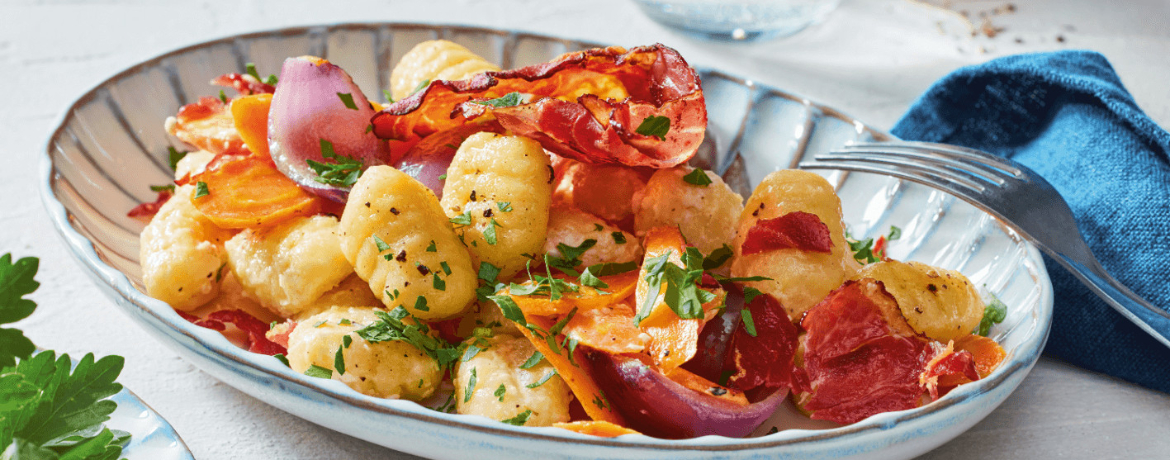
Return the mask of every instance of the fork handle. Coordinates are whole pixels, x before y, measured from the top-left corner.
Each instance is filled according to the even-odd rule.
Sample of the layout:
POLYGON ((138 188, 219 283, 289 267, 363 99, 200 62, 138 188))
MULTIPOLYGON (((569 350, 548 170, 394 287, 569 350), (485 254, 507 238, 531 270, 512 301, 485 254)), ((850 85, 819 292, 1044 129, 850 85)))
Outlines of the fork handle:
POLYGON ((1105 270, 1095 258, 1090 257, 1087 265, 1048 248, 1042 248, 1074 275, 1093 292, 1118 312, 1166 346, 1170 347, 1170 314, 1146 301, 1110 275, 1105 270))

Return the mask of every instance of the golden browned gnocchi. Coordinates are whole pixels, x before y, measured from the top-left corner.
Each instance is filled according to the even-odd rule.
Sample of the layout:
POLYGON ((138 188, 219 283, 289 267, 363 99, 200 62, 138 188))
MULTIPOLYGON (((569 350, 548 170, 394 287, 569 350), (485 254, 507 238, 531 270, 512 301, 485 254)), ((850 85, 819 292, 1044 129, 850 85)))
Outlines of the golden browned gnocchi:
POLYGON ((298 373, 303 373, 314 365, 331 371, 333 378, 364 394, 377 397, 422 400, 432 395, 440 383, 443 373, 436 361, 425 353, 406 341, 392 340, 370 343, 354 332, 378 320, 373 307, 335 307, 305 319, 294 328, 288 339, 288 359, 290 367, 298 373), (345 373, 340 373, 336 368, 338 349, 342 351, 345 373))
POLYGON ((364 172, 351 191, 340 221, 339 231, 341 251, 359 276, 368 282, 371 289, 386 307, 403 306, 413 315, 424 320, 438 320, 458 315, 474 300, 477 281, 468 252, 455 234, 435 195, 418 181, 389 166, 374 166, 364 172))
POLYGON ((456 333, 461 337, 469 337, 477 333, 475 329, 486 330, 492 335, 498 335, 503 334, 507 335, 520 336, 521 334, 516 323, 506 318, 499 307, 493 301, 485 301, 474 304, 461 319, 457 327, 456 333))
POLYGON ((445 40, 430 40, 418 44, 402 57, 391 73, 391 93, 396 101, 410 95, 424 82, 435 80, 462 80, 487 71, 500 71, 498 67, 488 62, 461 45, 445 40))
POLYGON ((709 171, 702 171, 710 182, 705 185, 697 185, 687 181, 683 177, 695 172, 692 168, 682 166, 656 171, 641 192, 634 196, 635 230, 641 236, 651 229, 662 226, 678 227, 688 242, 704 253, 708 253, 731 242, 736 234, 736 223, 743 208, 743 198, 728 187, 717 174, 709 171))
POLYGON ((596 244, 580 256, 583 265, 588 266, 600 263, 622 263, 641 259, 642 251, 639 239, 633 235, 623 231, 601 219, 569 205, 558 203, 550 209, 547 234, 543 251, 556 257, 562 256, 556 246, 563 244, 573 247, 578 247, 586 240, 595 240, 596 244))
POLYGON ((917 262, 903 262, 892 260, 886 260, 865 266, 853 278, 871 278, 881 282, 885 288, 896 300, 902 314, 913 329, 932 339, 944 342, 969 334, 978 326, 983 316, 985 305, 975 287, 963 274, 917 262))
POLYGON ((781 170, 769 174, 757 187, 747 202, 739 218, 737 235, 733 246, 735 254, 731 268, 732 276, 763 276, 772 279, 747 283, 752 287, 776 297, 788 312, 790 318, 797 318, 839 286, 859 268, 845 240, 840 201, 830 184, 818 174, 800 170, 781 170), (776 218, 796 210, 816 214, 828 228, 832 242, 831 253, 827 254, 796 249, 780 249, 749 255, 741 255, 741 248, 748 230, 760 220, 776 218))
POLYGON ((526 369, 521 368, 537 351, 527 339, 510 336, 498 336, 487 339, 479 339, 487 342, 487 347, 465 361, 458 363, 454 377, 456 409, 458 413, 478 415, 497 420, 522 418, 525 426, 547 426, 569 420, 569 404, 573 398, 567 385, 548 361, 544 359, 526 369))
POLYGON ((523 254, 537 254, 543 246, 547 229, 551 196, 551 167, 547 156, 538 142, 526 138, 485 132, 472 135, 461 144, 449 166, 441 204, 446 214, 456 226, 455 230, 478 262, 488 262, 500 269, 500 279, 506 279, 519 272, 528 260, 523 254))
POLYGON ((342 253, 336 232, 338 225, 337 219, 330 216, 316 216, 307 218, 297 218, 271 228, 245 229, 225 243, 229 265, 249 296, 283 317, 292 317, 353 273, 353 268, 342 253))
POLYGON ((179 310, 190 311, 217 297, 222 272, 227 262, 223 244, 232 235, 218 227, 200 213, 191 202, 194 186, 186 185, 177 188, 172 198, 165 203, 140 235, 140 257, 143 273, 143 283, 147 294, 166 303, 179 310))

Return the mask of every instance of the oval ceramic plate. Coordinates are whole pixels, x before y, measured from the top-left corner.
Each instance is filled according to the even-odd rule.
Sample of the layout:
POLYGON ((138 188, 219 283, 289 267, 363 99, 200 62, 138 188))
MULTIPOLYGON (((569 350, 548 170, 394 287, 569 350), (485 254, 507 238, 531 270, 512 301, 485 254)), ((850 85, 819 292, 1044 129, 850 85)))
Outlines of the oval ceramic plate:
MULTIPOLYGON (((1049 330, 1053 292, 1038 251, 994 219, 945 193, 887 177, 829 171, 825 176, 838 187, 851 234, 858 238, 884 234, 891 224, 903 228, 903 237, 890 246, 890 256, 959 270, 1009 305, 1008 316, 991 334, 1009 353, 1003 365, 986 379, 959 387, 936 402, 911 410, 881 414, 842 428, 811 422, 785 407, 749 438, 735 439, 711 436, 684 440, 665 440, 636 435, 612 439, 592 437, 552 428, 515 427, 483 418, 434 412, 408 401, 378 399, 359 394, 339 382, 300 376, 269 356, 248 353, 231 344, 216 331, 200 328, 180 318, 169 306, 142 293, 137 239, 143 224, 125 215, 134 205, 155 199, 148 186, 171 181, 166 147, 177 144, 164 133, 162 122, 182 105, 219 91, 207 82, 222 73, 242 70, 246 62, 254 62, 262 74, 277 71, 285 57, 308 54, 325 57, 346 69, 369 96, 388 86, 390 67, 418 41, 440 38, 456 41, 505 69, 537 63, 592 44, 517 32, 468 27, 392 24, 351 24, 285 29, 231 37, 192 46, 143 62, 104 81, 68 108, 48 141, 42 166, 44 201, 57 228, 96 282, 115 302, 159 340, 211 375, 253 396, 310 421, 394 449, 434 458, 464 458, 471 451, 479 458, 735 458, 788 457, 833 458, 909 458, 943 444, 982 419, 1018 386, 1038 357, 1049 330), (782 430, 767 435, 773 425, 782 430)), ((794 167, 803 157, 854 141, 890 137, 836 111, 793 95, 716 71, 700 69, 710 118, 709 138, 694 163, 716 170, 745 197, 752 186, 773 170, 794 167)))

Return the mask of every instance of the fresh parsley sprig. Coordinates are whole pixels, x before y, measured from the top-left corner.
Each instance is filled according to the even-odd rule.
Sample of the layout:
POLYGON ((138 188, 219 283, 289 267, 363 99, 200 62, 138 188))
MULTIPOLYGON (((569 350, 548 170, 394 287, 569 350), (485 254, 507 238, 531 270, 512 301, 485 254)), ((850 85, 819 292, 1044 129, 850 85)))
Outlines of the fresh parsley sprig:
MULTIPOLYGON (((1 458, 60 459, 118 459, 130 437, 128 433, 107 428, 104 424, 118 405, 108 398, 123 388, 115 381, 124 366, 124 359, 118 355, 96 359, 92 353, 86 355, 75 364, 67 354, 58 356, 52 351, 43 351, 34 355, 35 346, 17 329, 0 329, 0 453, 1 458)), ((36 303, 24 297, 40 287, 34 278, 39 266, 39 260, 31 257, 19 259, 13 264, 11 253, 0 257, 0 324, 11 323, 27 317, 36 309, 36 303)))

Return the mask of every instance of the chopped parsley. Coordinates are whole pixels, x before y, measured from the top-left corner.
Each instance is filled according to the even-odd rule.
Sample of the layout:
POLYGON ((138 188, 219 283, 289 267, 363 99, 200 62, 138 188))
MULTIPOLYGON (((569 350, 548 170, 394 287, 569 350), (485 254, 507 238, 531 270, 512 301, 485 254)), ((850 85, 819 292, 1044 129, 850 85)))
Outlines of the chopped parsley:
POLYGON ((458 216, 449 219, 452 224, 465 226, 471 224, 471 220, 470 211, 465 211, 464 213, 458 216))
POLYGON ((404 307, 398 306, 388 312, 382 311, 376 311, 377 320, 356 332, 359 337, 371 343, 375 343, 395 340, 407 342, 437 361, 441 368, 445 368, 460 358, 461 352, 458 346, 454 346, 441 339, 429 335, 430 329, 425 323, 415 320, 404 307))
POLYGON ((484 240, 490 245, 496 245, 498 241, 496 229, 499 225, 495 219, 491 218, 487 227, 483 232, 484 240))
POLYGON ((477 370, 474 366, 470 372, 470 377, 467 385, 464 391, 464 397, 463 402, 465 403, 469 401, 472 395, 477 382, 477 370))
POLYGON ((427 306, 427 302, 426 298, 422 296, 417 296, 415 304, 413 308, 419 311, 430 311, 429 307, 427 306))
POLYGON ((511 212, 513 209, 510 202, 498 202, 497 205, 498 209, 502 212, 511 212))
POLYGON ((990 335, 990 329, 992 325, 1001 323, 1006 319, 1007 307, 996 295, 988 293, 992 298, 991 302, 986 305, 984 314, 978 326, 974 332, 979 335, 986 336, 990 335))
POLYGON ((523 96, 518 92, 512 92, 503 96, 488 100, 476 101, 474 100, 469 102, 477 104, 500 108, 517 106, 523 103, 523 96))
POLYGON ((440 266, 445 275, 451 275, 452 271, 452 270, 446 261, 440 261, 440 266))
POLYGON ((174 192, 175 188, 175 184, 169 184, 165 185, 153 185, 149 186, 151 191, 156 192, 174 192))
POLYGON ((304 373, 304 375, 312 377, 328 379, 332 378, 332 370, 316 365, 311 365, 304 373))
POLYGON ((685 264, 685 268, 669 262, 670 252, 651 259, 646 264, 646 274, 644 278, 648 285, 647 297, 634 319, 636 326, 652 312, 661 292, 663 301, 675 314, 684 319, 702 318, 704 314, 703 304, 713 301, 717 296, 713 293, 699 288, 697 284, 702 279, 704 258, 697 249, 690 247, 681 255, 681 261, 685 264), (661 291, 662 283, 666 284, 666 291, 661 291))
POLYGON ((436 244, 434 240, 431 240, 430 244, 429 244, 425 250, 427 252, 437 252, 437 248, 436 244))
POLYGON ((511 418, 501 420, 501 422, 517 426, 521 426, 525 425, 532 413, 532 409, 526 409, 526 410, 511 418))
POLYGON ((626 244, 627 240, 623 232, 619 231, 611 232, 611 236, 616 244, 626 244))
POLYGON ((494 295, 488 297, 498 305, 505 318, 514 322, 521 326, 527 326, 527 322, 521 310, 511 297, 507 295, 494 295))
POLYGON ((354 101, 353 97, 351 93, 341 93, 336 93, 344 105, 349 109, 358 110, 358 108, 354 101))
POLYGON ((200 198, 209 195, 209 191, 207 183, 199 180, 196 184, 195 191, 193 198, 200 198))
POLYGON ((526 385, 527 388, 533 389, 539 387, 545 383, 555 375, 557 375, 557 371, 554 369, 542 377, 539 381, 531 383, 526 385))
POLYGON ((445 280, 441 279, 438 275, 438 273, 433 273, 433 288, 440 291, 445 291, 446 287, 445 280))
POLYGON ((534 367, 541 362, 544 358, 543 354, 539 351, 535 351, 524 363, 520 365, 520 369, 530 369, 534 367))
POLYGON ((503 402, 506 392, 506 388, 504 384, 500 384, 493 394, 498 398, 498 401, 503 402))
POLYGON ((395 102, 394 97, 393 99, 392 95, 389 90, 387 90, 383 89, 382 92, 386 101, 389 103, 391 103, 395 102))
POLYGON ((652 115, 645 118, 635 130, 637 134, 656 137, 661 140, 665 140, 665 135, 669 132, 670 126, 670 120, 664 116, 656 116, 652 115))
POLYGON ((222 102, 226 104, 229 100, 226 95, 223 89, 222 91, 222 88, 219 92, 219 96, 218 96, 221 101, 222 102))
MULTIPOLYGON (((447 174, 445 173, 439 176, 438 177, 439 180, 446 180, 447 178, 447 174)), ((449 143, 448 145, 450 145, 449 143)), ((453 146, 452 148, 454 148, 453 146)))
MULTIPOLYGON (((882 256, 880 249, 876 254, 874 248, 875 243, 873 238, 858 241, 851 238, 847 231, 846 233, 846 241, 851 250, 854 254, 854 258, 860 262, 865 263, 872 263, 880 261, 882 256)), ((889 232, 885 237, 886 241, 892 241, 900 239, 901 235, 901 229, 895 226, 891 226, 889 232)))
POLYGON ((337 350, 334 357, 334 367, 338 374, 339 375, 345 375, 345 362, 343 353, 345 346, 341 345, 337 350))
POLYGON ((599 277, 608 276, 624 273, 638 269, 637 263, 633 261, 622 263, 600 263, 587 267, 578 278, 582 285, 601 289, 608 288, 607 284, 599 279, 599 277))
POLYGON ((391 246, 385 242, 381 238, 374 234, 373 238, 379 253, 384 252, 391 249, 391 246))
POLYGON ((704 170, 697 168, 691 172, 683 176, 684 182, 694 185, 704 187, 712 183, 711 179, 707 175, 704 170))
POLYGON ((723 246, 714 250, 704 259, 703 266, 703 270, 713 270, 721 266, 729 260, 733 255, 733 251, 731 247, 725 244, 723 246))
POLYGON ((474 344, 469 344, 467 348, 463 354, 460 360, 462 362, 467 362, 483 350, 474 344))
POLYGON ((287 367, 290 367, 290 364, 287 358, 284 354, 279 354, 279 353, 272 356, 282 363, 287 367))
POLYGON ((431 81, 430 79, 426 79, 419 83, 416 87, 412 92, 412 94, 420 91, 426 88, 430 85, 431 81))
POLYGON ((749 304, 758 296, 764 294, 759 290, 752 287, 743 287, 744 305, 749 304))
POLYGON ((261 79, 254 64, 250 62, 245 64, 245 72, 257 80, 262 82, 271 86, 277 85, 278 81, 278 77, 271 74, 265 78, 261 79))
POLYGON ((745 308, 741 312, 741 317, 746 331, 750 336, 755 337, 757 336, 757 333, 751 312, 749 309, 745 308))
POLYGON ((350 187, 359 179, 365 164, 360 160, 345 156, 336 154, 332 143, 325 139, 319 139, 321 154, 322 159, 332 159, 334 163, 325 163, 312 160, 305 161, 317 176, 313 179, 320 183, 340 187, 350 187))
POLYGON ((185 157, 189 152, 187 151, 179 151, 172 146, 168 146, 168 163, 172 170, 177 170, 177 163, 185 157))

